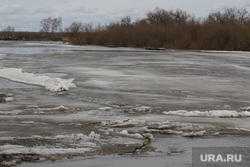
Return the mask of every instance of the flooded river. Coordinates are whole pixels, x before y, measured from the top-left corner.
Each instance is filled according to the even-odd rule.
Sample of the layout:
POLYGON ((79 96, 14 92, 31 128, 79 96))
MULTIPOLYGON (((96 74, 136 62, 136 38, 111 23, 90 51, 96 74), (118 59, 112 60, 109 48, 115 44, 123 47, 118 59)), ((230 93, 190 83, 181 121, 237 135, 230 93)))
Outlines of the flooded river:
POLYGON ((131 48, 113 48, 94 46, 74 46, 63 43, 55 42, 0 41, 0 156, 0 164, 22 166, 46 166, 58 166, 62 167, 73 166, 118 166, 154 166, 190 166, 192 159, 192 147, 249 147, 250 127, 250 52, 194 51, 168 50, 156 51, 131 48))

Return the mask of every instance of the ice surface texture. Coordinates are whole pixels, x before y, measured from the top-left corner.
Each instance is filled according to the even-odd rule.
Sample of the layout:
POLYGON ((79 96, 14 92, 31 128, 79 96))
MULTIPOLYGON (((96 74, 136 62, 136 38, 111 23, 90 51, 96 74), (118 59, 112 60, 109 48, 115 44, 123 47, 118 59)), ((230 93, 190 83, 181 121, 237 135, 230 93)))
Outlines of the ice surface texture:
POLYGON ((6 78, 11 80, 14 81, 30 84, 45 86, 46 89, 56 92, 57 91, 66 91, 72 88, 76 87, 77 86, 73 83, 74 79, 64 79, 56 77, 57 78, 51 78, 47 76, 36 76, 35 74, 31 73, 23 72, 22 69, 12 68, 3 68, 5 69, 0 69, 0 77, 6 78))

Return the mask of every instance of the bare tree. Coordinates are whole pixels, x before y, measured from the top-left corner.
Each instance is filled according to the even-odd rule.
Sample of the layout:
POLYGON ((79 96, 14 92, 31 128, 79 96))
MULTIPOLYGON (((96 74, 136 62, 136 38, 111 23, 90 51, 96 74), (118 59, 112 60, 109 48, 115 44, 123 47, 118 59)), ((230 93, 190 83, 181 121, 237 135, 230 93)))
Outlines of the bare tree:
POLYGON ((59 30, 60 24, 58 19, 57 18, 53 18, 55 19, 52 19, 51 24, 51 32, 57 32, 59 30))
POLYGON ((98 23, 97 26, 96 25, 94 31, 97 32, 98 32, 102 31, 106 29, 106 26, 101 25, 101 23, 98 23))
POLYGON ((174 16, 174 20, 176 24, 181 24, 186 23, 191 16, 185 11, 178 9, 174 12, 173 13, 172 17, 173 16, 174 16))
POLYGON ((50 22, 51 18, 50 17, 46 19, 43 19, 40 23, 41 29, 42 27, 41 32, 48 33, 50 32, 50 22))
POLYGON ((69 27, 65 28, 65 32, 69 33, 71 36, 72 36, 77 33, 81 32, 83 30, 83 26, 81 22, 73 22, 69 27))
POLYGON ((5 32, 14 32, 15 30, 15 28, 10 26, 9 26, 4 29, 2 30, 5 32))
POLYGON ((217 13, 210 13, 208 16, 208 22, 211 22, 209 23, 214 22, 219 23, 223 23, 224 21, 223 15, 219 12, 215 12, 217 13))
POLYGON ((239 24, 243 25, 243 23, 244 25, 249 18, 248 13, 248 12, 246 8, 241 8, 243 9, 239 9, 237 12, 238 16, 238 20, 239 24))
POLYGON ((15 30, 15 28, 10 26, 6 27, 4 30, 3 28, 4 35, 5 33, 5 38, 8 39, 12 39, 13 37, 13 33, 15 30))
POLYGON ((237 8, 226 8, 224 11, 224 15, 223 13, 224 18, 224 22, 227 23, 234 24, 238 22, 237 19, 237 8))
POLYGON ((219 12, 209 14, 208 19, 209 22, 214 22, 222 24, 237 24, 242 25, 246 23, 249 18, 248 13, 248 11, 244 8, 240 9, 234 8, 225 8, 224 12, 223 13, 219 12))
POLYGON ((148 24, 159 25, 164 25, 171 24, 173 21, 169 13, 170 12, 164 9, 157 8, 152 12, 147 13, 147 17, 146 20, 148 24))
POLYGON ((53 18, 49 17, 45 19, 44 19, 40 22, 41 30, 41 32, 43 32, 47 34, 57 32, 60 27, 60 20, 56 18, 53 18))
POLYGON ((178 24, 178 25, 182 24, 187 23, 188 19, 192 17, 186 12, 182 10, 178 9, 176 11, 170 10, 172 11, 168 11, 164 9, 157 8, 152 12, 147 13, 147 20, 148 24, 159 25, 165 25, 178 24))
POLYGON ((83 32, 85 32, 89 33, 94 31, 93 25, 90 23, 87 23, 83 24, 83 32))

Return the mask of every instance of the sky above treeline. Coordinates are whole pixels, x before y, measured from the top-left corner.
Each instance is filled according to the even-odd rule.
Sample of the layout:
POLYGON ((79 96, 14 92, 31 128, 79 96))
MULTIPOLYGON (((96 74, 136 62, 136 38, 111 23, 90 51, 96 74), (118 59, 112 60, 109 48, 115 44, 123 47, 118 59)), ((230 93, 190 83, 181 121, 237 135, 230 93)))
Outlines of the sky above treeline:
POLYGON ((96 26, 98 23, 105 24, 112 22, 120 21, 122 17, 129 16, 134 20, 144 18, 149 11, 153 11, 157 7, 168 10, 172 10, 181 9, 200 18, 206 17, 209 13, 213 12, 222 11, 226 8, 230 7, 245 8, 250 12, 250 0, 153 0, 149 1, 143 0, 0 0, 0 31, 9 26, 15 27, 16 31, 40 31, 40 21, 45 18, 51 17, 55 18, 62 17, 63 24, 63 28, 67 27, 74 21, 86 23, 91 23, 96 26))

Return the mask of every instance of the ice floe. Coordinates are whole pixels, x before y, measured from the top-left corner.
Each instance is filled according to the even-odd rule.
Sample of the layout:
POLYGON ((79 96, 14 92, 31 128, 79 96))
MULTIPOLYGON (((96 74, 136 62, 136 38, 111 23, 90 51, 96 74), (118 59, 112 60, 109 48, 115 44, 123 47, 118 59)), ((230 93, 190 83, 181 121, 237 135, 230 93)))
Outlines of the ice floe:
POLYGON ((31 105, 27 106, 25 111, 28 112, 32 112, 36 114, 54 113, 59 112, 69 112, 70 110, 69 108, 61 105, 62 106, 56 106, 58 107, 52 106, 40 106, 34 105, 31 105))
POLYGON ((99 109, 99 110, 106 111, 111 111, 113 109, 110 107, 102 107, 100 108, 99 109))
POLYGON ((175 122, 168 121, 164 122, 161 122, 151 123, 147 125, 147 132, 152 133, 156 133, 168 135, 175 135, 194 136, 198 136, 196 137, 202 136, 201 133, 207 130, 211 130, 215 129, 215 126, 207 124, 201 124, 187 123, 175 122))
POLYGON ((75 87, 77 86, 73 83, 74 79, 64 79, 56 77, 57 78, 51 78, 47 76, 36 76, 35 74, 31 73, 23 72, 22 69, 12 68, 3 68, 5 69, 0 69, 0 77, 1 77, 15 81, 24 83, 37 85, 44 86, 45 86, 45 88, 51 91, 65 91, 75 87))
POLYGON ((14 95, 9 93, 7 94, 0 94, 0 103, 7 102, 15 101, 14 100, 14 96, 13 98, 14 95))
POLYGON ((184 135, 185 137, 189 136, 193 136, 200 137, 198 136, 203 136, 207 133, 203 133, 204 131, 209 130, 214 130, 216 127, 212 125, 208 124, 204 124, 186 123, 171 121, 159 122, 147 122, 144 120, 130 119, 126 119, 128 120, 116 120, 102 121, 101 124, 102 127, 108 127, 108 129, 104 130, 106 135, 118 135, 124 137, 139 138, 143 139, 147 133, 148 138, 153 139, 153 137, 152 133, 155 134, 155 133, 169 135, 184 135))
POLYGON ((242 107, 241 110, 244 111, 250 111, 250 106, 246 107, 242 107))
POLYGON ((115 130, 111 129, 113 130, 110 129, 109 131, 110 133, 108 134, 112 134, 114 136, 120 136, 126 138, 131 138, 143 140, 146 139, 150 140, 154 140, 154 138, 152 134, 150 133, 141 133, 133 132, 133 130, 129 130, 125 129, 120 131, 119 130, 115 130))
POLYGON ((94 133, 95 137, 93 137, 93 134, 88 136, 81 133, 76 133, 78 134, 65 135, 47 136, 33 135, 30 137, 23 137, 13 138, 6 143, 10 143, 9 144, 1 145, 0 148, 0 153, 9 154, 46 154, 50 155, 52 154, 56 154, 83 153, 90 151, 94 149, 99 148, 98 143, 96 143, 94 138, 100 137, 100 135, 94 133), (27 141, 22 145, 18 144, 14 144, 17 140, 23 143, 22 141, 27 141), (38 143, 35 145, 33 145, 33 141, 34 142, 38 143))
POLYGON ((227 129, 232 130, 242 131, 246 132, 250 132, 250 129, 244 128, 231 127, 227 127, 227 129))
POLYGON ((143 126, 147 123, 146 122, 145 120, 129 119, 124 119, 126 120, 118 120, 106 121, 102 121, 102 125, 108 125, 110 127, 124 127, 122 128, 128 127, 139 126, 143 126))
POLYGON ((128 133, 128 130, 123 130, 118 133, 117 134, 128 137, 137 138, 142 138, 140 139, 144 138, 141 134, 137 133, 131 133, 133 134, 128 133))
POLYGON ((0 152, 2 152, 5 154, 45 154, 43 155, 50 154, 61 154, 78 153, 84 153, 91 150, 90 148, 56 148, 46 148, 45 146, 29 147, 24 146, 20 145, 8 145, 9 144, 1 146, 0 147, 0 152))
POLYGON ((70 109, 64 106, 57 106, 59 107, 45 108, 39 108, 40 110, 45 111, 64 111, 70 109))
POLYGON ((14 101, 14 98, 12 97, 7 97, 6 96, 5 101, 8 102, 14 101))
POLYGON ((227 110, 219 110, 203 111, 205 112, 199 111, 190 111, 182 110, 178 110, 176 111, 164 111, 163 114, 168 115, 182 116, 191 117, 214 117, 229 118, 233 117, 234 118, 246 117, 250 117, 250 112, 246 111, 239 112, 235 111, 227 110))
POLYGON ((92 132, 88 135, 90 137, 99 139, 101 136, 100 134, 96 134, 94 131, 90 131, 92 132))
POLYGON ((25 112, 22 110, 12 110, 10 111, 0 111, 0 114, 7 115, 17 115, 25 112))
POLYGON ((182 136, 185 137, 196 137, 205 136, 206 135, 206 131, 197 131, 199 132, 195 132, 183 133, 182 136))
POLYGON ((134 112, 143 112, 144 113, 151 112, 152 108, 147 106, 139 106, 141 107, 136 107, 132 109, 134 112))

